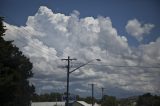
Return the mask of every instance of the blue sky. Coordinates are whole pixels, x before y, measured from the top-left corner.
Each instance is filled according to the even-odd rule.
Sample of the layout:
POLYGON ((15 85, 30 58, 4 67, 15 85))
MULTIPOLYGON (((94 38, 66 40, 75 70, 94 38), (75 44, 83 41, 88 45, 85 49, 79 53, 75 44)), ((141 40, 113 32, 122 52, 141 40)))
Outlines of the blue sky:
POLYGON ((106 17, 107 16, 111 18, 114 27, 118 29, 119 34, 127 36, 130 45, 135 46, 139 44, 133 37, 129 36, 128 35, 124 29, 126 24, 129 19, 133 19, 135 18, 139 20, 143 23, 150 23, 154 24, 156 28, 154 28, 151 35, 146 36, 144 40, 140 43, 147 43, 151 41, 154 41, 159 35, 160 31, 160 13, 159 15, 160 7, 160 1, 158 0, 91 0, 69 0, 65 1, 59 0, 12 0, 1 0, 0 9, 0 13, 1 15, 6 17, 6 19, 5 20, 11 24, 18 25, 18 26, 25 25, 25 24, 27 20, 28 16, 33 15, 35 14, 40 6, 46 6, 51 9, 55 12, 57 13, 59 12, 68 15, 74 10, 78 10, 80 13, 80 17, 94 16, 92 17, 102 16, 106 17))
MULTIPOLYGON (((0 16, 5 16, 5 24, 7 28, 5 39, 8 40, 14 40, 14 44, 29 58, 33 64, 34 77, 30 80, 36 87, 36 91, 40 93, 48 92, 59 89, 62 93, 65 89, 64 83, 66 78, 64 70, 57 68, 58 65, 66 65, 59 60, 68 56, 76 57, 80 63, 84 63, 96 57, 102 59, 102 61, 97 67, 89 65, 76 72, 71 75, 71 92, 81 94, 81 96, 88 96, 90 92, 88 94, 88 83, 98 83, 96 90, 103 86, 108 90, 107 94, 119 97, 131 96, 149 92, 156 94, 159 89, 160 73, 158 69, 136 68, 128 68, 106 67, 105 65, 111 64, 112 65, 131 65, 153 66, 157 66, 160 61, 160 13, 159 15, 160 7, 160 0, 1 0, 0 7, 0 16), (52 86, 59 87, 54 89, 55 88, 52 86)), ((100 95, 98 90, 95 94, 98 99, 100 95)))

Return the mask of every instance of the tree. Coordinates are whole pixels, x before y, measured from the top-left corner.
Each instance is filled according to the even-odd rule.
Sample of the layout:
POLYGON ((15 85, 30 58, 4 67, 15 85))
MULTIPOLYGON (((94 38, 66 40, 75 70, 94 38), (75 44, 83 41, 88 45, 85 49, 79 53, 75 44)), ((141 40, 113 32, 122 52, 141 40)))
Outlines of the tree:
POLYGON ((103 99, 102 104, 101 102, 102 106, 117 106, 118 105, 117 101, 115 97, 111 96, 104 95, 102 99, 103 99))
POLYGON ((39 94, 34 94, 33 98, 32 99, 33 102, 51 102, 56 101, 54 102, 59 101, 63 100, 62 99, 62 94, 61 94, 57 92, 51 92, 53 93, 48 93, 37 95, 39 94))
POLYGON ((145 94, 141 96, 140 95, 137 102, 137 106, 160 106, 160 96, 155 96, 157 95, 154 96, 149 93, 147 93, 145 94))
POLYGON ((28 78, 32 77, 33 75, 32 70, 31 72, 32 67, 32 63, 30 62, 28 58, 27 58, 21 53, 17 47, 12 44, 12 41, 6 41, 2 38, 5 34, 5 30, 3 24, 3 19, 4 18, 0 17, 0 106, 30 106, 31 97, 34 92, 34 86, 29 83, 28 78))
MULTIPOLYGON (((92 97, 87 97, 83 99, 85 100, 84 101, 90 104, 92 104, 92 97)), ((97 102, 95 98, 93 98, 93 103, 96 103, 97 102)))

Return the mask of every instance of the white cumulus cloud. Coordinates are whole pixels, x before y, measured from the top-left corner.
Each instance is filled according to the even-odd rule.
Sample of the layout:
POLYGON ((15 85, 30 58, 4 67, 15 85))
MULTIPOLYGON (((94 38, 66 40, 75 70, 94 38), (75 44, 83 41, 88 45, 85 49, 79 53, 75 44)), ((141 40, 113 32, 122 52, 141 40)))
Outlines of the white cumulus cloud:
POLYGON ((137 19, 132 19, 134 20, 129 20, 125 28, 126 28, 127 33, 128 33, 133 36, 137 38, 139 41, 143 39, 143 35, 144 37, 145 35, 150 33, 150 31, 154 28, 154 24, 149 24, 151 23, 144 24, 140 23, 137 19))
MULTIPOLYGON (((33 68, 34 76, 31 80, 35 85, 38 92, 42 92, 48 89, 52 91, 51 89, 56 87, 65 89, 66 85, 66 69, 64 68, 67 63, 65 61, 61 61, 62 58, 67 58, 67 56, 71 56, 71 58, 77 58, 77 61, 72 61, 73 68, 77 67, 83 63, 96 58, 100 58, 102 61, 98 63, 95 61, 92 65, 88 65, 78 70, 70 75, 70 84, 71 92, 81 92, 82 95, 87 95, 84 90, 88 89, 88 83, 94 82, 105 87, 112 90, 113 86, 114 87, 125 90, 130 90, 140 92, 145 92, 152 91, 154 94, 158 88, 158 81, 160 81, 159 75, 159 71, 155 69, 136 68, 114 67, 110 66, 108 67, 104 66, 109 64, 116 65, 151 65, 160 62, 160 53, 158 48, 160 44, 159 40, 145 45, 141 45, 134 49, 130 48, 127 38, 124 36, 120 36, 117 31, 112 25, 112 20, 108 17, 101 17, 95 18, 91 17, 79 18, 79 11, 74 11, 71 15, 67 16, 61 13, 55 13, 51 10, 44 6, 41 6, 38 11, 34 16, 29 16, 25 26, 19 27, 5 23, 7 29, 5 39, 8 40, 14 40, 14 44, 19 47, 22 52, 29 58, 33 64, 33 68)), ((149 33, 153 26, 154 25, 146 24, 143 27, 137 20, 133 20, 128 22, 126 29, 131 33, 138 38, 144 34, 149 33)))

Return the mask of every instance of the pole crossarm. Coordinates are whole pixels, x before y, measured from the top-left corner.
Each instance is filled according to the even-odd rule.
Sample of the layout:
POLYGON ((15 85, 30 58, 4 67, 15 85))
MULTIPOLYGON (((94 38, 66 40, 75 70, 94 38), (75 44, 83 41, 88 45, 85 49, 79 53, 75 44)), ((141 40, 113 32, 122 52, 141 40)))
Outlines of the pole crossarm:
POLYGON ((75 59, 60 59, 62 60, 66 60, 66 61, 70 60, 70 61, 74 60, 78 60, 74 58, 75 59))

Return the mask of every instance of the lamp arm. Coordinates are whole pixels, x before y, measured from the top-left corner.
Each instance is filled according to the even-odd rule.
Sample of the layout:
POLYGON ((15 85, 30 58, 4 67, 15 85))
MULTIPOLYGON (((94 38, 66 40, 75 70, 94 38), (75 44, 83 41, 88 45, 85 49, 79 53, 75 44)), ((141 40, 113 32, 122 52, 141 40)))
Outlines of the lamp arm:
POLYGON ((88 64, 93 61, 95 60, 91 60, 91 61, 86 62, 88 63, 83 64, 80 66, 76 68, 69 72, 70 73, 71 73, 84 66, 88 64))

